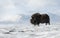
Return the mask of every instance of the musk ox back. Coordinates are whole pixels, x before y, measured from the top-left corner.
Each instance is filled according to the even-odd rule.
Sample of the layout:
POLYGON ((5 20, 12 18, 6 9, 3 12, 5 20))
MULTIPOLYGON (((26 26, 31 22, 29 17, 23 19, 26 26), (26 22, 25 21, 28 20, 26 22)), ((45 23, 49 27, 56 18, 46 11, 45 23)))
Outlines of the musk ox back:
POLYGON ((32 15, 30 21, 32 24, 40 26, 38 25, 41 23, 46 23, 46 25, 49 24, 50 26, 50 19, 48 15, 46 14, 42 14, 36 13, 32 15))

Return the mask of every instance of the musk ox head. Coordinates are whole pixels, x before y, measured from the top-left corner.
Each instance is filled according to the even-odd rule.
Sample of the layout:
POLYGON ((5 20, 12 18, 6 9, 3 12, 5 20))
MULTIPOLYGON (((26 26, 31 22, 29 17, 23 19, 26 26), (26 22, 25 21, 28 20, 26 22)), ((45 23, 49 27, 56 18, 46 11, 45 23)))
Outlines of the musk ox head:
POLYGON ((46 14, 44 14, 36 13, 32 15, 30 21, 32 24, 40 26, 39 25, 39 23, 47 23, 45 24, 49 23, 50 25, 50 19, 48 15, 46 14))

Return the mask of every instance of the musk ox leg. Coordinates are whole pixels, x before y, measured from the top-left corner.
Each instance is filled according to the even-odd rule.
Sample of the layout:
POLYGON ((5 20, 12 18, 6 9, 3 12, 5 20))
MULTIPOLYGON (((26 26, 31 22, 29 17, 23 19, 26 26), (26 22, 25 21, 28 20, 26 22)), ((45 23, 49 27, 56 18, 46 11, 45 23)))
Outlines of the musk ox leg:
POLYGON ((47 23, 46 24, 47 26, 47 23))
POLYGON ((50 21, 48 20, 45 22, 47 26, 47 24, 50 25, 50 21))
POLYGON ((50 25, 50 21, 48 24, 50 25))
POLYGON ((39 24, 38 25, 39 27, 39 24))
POLYGON ((48 21, 49 26, 50 25, 50 21, 48 21))
POLYGON ((37 22, 38 27, 39 26, 39 22, 37 22))
POLYGON ((34 24, 35 27, 36 25, 39 26, 39 24, 34 24))
POLYGON ((50 26, 50 23, 46 23, 46 25, 49 24, 50 26))
POLYGON ((36 24, 33 25, 36 26, 36 24))

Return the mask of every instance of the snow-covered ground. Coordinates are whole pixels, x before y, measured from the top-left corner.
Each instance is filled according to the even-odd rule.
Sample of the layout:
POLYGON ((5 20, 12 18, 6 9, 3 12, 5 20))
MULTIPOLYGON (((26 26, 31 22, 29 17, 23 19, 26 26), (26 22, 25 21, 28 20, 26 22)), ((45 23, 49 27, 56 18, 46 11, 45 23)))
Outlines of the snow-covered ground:
POLYGON ((60 0, 0 0, 0 38, 60 38, 60 0), (39 26, 34 26, 31 24, 29 24, 30 19, 32 14, 37 13, 35 12, 39 12, 41 14, 45 14, 45 13, 49 15, 50 17, 51 25, 46 25, 42 24, 39 26), (59 22, 58 24, 56 23, 59 22), (52 22, 53 22, 53 23, 52 24, 52 22), (16 23, 16 24, 15 25, 15 23, 16 23), (19 23, 20 23, 20 24, 19 25, 19 23), (25 23, 26 23, 26 24, 25 25, 25 23))
POLYGON ((3 25, 5 24, 0 24, 0 38, 60 38, 60 25, 59 24, 55 24, 51 25, 53 24, 50 25, 46 25, 42 24, 39 26, 34 26, 30 24, 9 24, 3 25))

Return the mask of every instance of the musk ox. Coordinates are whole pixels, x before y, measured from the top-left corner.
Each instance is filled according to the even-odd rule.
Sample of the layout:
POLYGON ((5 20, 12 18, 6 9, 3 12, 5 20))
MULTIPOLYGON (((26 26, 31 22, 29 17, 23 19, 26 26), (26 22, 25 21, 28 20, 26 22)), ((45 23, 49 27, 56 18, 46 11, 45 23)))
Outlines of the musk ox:
POLYGON ((38 25, 41 23, 45 23, 46 25, 49 24, 50 26, 50 19, 48 15, 46 14, 44 14, 36 13, 32 15, 30 21, 32 24, 40 26, 38 25))

